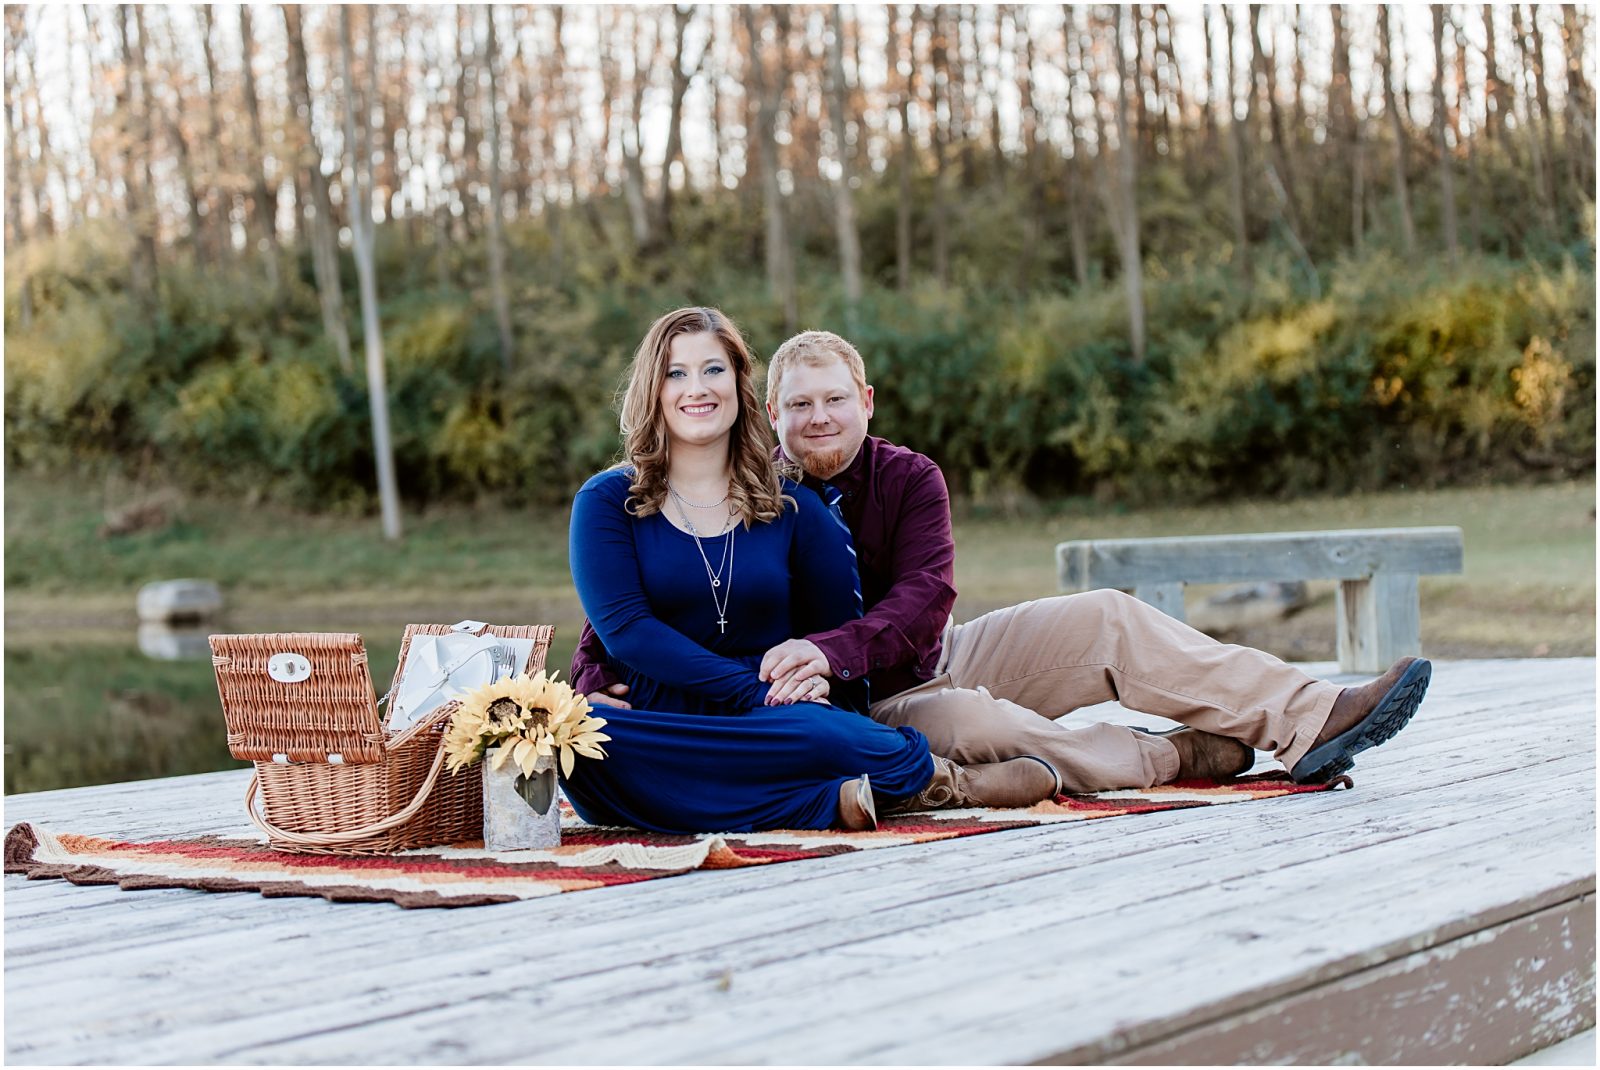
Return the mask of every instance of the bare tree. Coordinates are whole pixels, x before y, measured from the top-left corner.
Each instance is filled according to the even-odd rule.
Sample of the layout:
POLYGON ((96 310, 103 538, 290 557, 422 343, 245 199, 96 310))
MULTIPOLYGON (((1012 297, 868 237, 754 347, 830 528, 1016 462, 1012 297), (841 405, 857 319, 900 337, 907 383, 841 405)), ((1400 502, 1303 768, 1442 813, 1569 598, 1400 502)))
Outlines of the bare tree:
POLYGON ((324 330, 334 345, 341 369, 347 376, 354 371, 349 334, 345 321, 331 200, 327 179, 322 169, 322 156, 313 122, 313 112, 300 5, 284 4, 279 6, 284 18, 288 48, 288 70, 293 112, 301 118, 301 136, 300 165, 307 175, 312 193, 310 204, 301 209, 310 208, 313 270, 317 286, 324 330))
MULTIPOLYGON (((1128 42, 1123 23, 1123 7, 1115 6, 1110 38, 1117 81, 1117 95, 1114 109, 1117 132, 1116 173, 1104 185, 1111 212, 1130 327, 1130 346, 1135 364, 1144 360, 1146 331, 1137 199, 1137 167, 1138 145, 1130 114, 1130 80, 1137 80, 1137 70, 1130 72, 1127 54, 1128 42)), ((1102 108, 1096 98, 1095 110, 1099 126, 1100 157, 1104 160, 1109 158, 1102 108)))
MULTIPOLYGON (((6 240, 9 248, 15 248, 32 236, 23 216, 23 188, 26 183, 19 150, 21 139, 21 108, 18 73, 18 60, 27 38, 25 9, 20 6, 7 6, 4 12, 6 53, 9 61, 4 64, 4 102, 6 169, 12 180, 6 183, 6 240)), ((19 326, 24 330, 30 330, 33 320, 32 278, 26 267, 21 264, 19 326)))
MULTIPOLYGON (((623 172, 624 192, 636 250, 648 250, 654 247, 654 234, 645 188, 645 180, 642 163, 642 117, 644 96, 649 85, 660 49, 653 30, 647 35, 642 28, 650 24, 644 17, 643 8, 632 8, 629 15, 633 65, 630 89, 626 97, 628 104, 620 134, 624 165, 623 172)), ((613 37, 612 52, 620 52, 621 39, 613 37)), ((620 22, 620 8, 612 17, 620 22)))
POLYGON ((1450 147, 1447 136, 1446 99, 1444 85, 1445 61, 1445 12, 1443 4, 1431 5, 1434 46, 1433 110, 1432 125, 1437 154, 1441 199, 1441 222, 1445 247, 1452 263, 1459 259, 1454 181, 1450 147))
POLYGON ((489 133, 491 152, 489 169, 491 202, 488 214, 488 237, 491 287, 502 370, 509 376, 513 366, 514 342, 505 274, 504 223, 504 199, 502 186, 501 121, 499 113, 499 83, 495 9, 494 5, 483 5, 483 11, 487 25, 484 65, 487 69, 489 92, 484 124, 489 133))
POLYGON ((846 114, 848 91, 845 82, 842 41, 843 29, 840 9, 837 5, 832 8, 831 31, 828 36, 829 88, 829 110, 839 171, 835 193, 835 223, 845 298, 848 307, 853 310, 862 297, 861 250, 851 183, 851 171, 848 147, 846 114))
POLYGON ((1585 74, 1585 26, 1576 4, 1562 4, 1562 37, 1566 57, 1567 155, 1572 164, 1572 179, 1582 198, 1584 190, 1592 201, 1595 178, 1595 135, 1596 113, 1594 90, 1585 74))
MULTIPOLYGON (((907 5, 909 12, 909 27, 904 51, 905 73, 899 84, 896 101, 900 130, 898 153, 898 173, 899 195, 896 207, 896 250, 897 284, 902 293, 910 288, 912 276, 912 174, 915 167, 915 144, 910 127, 910 101, 915 92, 915 41, 918 22, 918 8, 914 5, 907 5)), ((892 65, 897 65, 902 54, 895 30, 900 16, 897 8, 890 11, 888 51, 892 65)))
MULTIPOLYGON (((130 280, 132 290, 148 298, 155 293, 158 285, 156 248, 157 210, 153 200, 153 180, 148 161, 154 152, 142 58, 142 42, 130 33, 130 5, 118 5, 117 21, 124 75, 119 83, 118 110, 129 155, 124 176, 124 208, 135 238, 130 280)), ((132 8, 135 22, 139 17, 139 7, 132 8)), ((153 311, 153 305, 147 302, 146 307, 153 311)))
POLYGON ((270 286, 276 294, 280 290, 278 260, 279 249, 277 235, 277 199, 266 173, 267 156, 254 70, 255 48, 249 4, 239 4, 239 28, 243 50, 242 62, 245 108, 250 125, 251 151, 250 163, 254 189, 248 221, 251 244, 266 266, 270 286))
POLYGON ((932 233, 935 277, 941 286, 948 284, 949 267, 948 223, 946 201, 947 157, 951 136, 951 80, 948 53, 947 23, 944 5, 934 5, 931 19, 927 22, 932 36, 930 54, 932 71, 931 124, 935 166, 930 214, 932 233))
MULTIPOLYGON (((1247 103, 1247 116, 1243 124, 1237 119, 1235 98, 1237 79, 1235 59, 1236 49, 1236 29, 1231 5, 1223 4, 1222 8, 1227 42, 1227 75, 1228 91, 1225 98, 1231 136, 1229 142, 1231 149, 1228 160, 1230 196, 1235 236, 1234 259, 1241 276, 1248 280, 1251 276, 1248 205, 1245 178, 1248 169, 1249 111, 1253 106, 1247 103)), ((1253 100, 1254 94, 1249 92, 1246 100, 1253 100)))
POLYGON ((1088 170, 1085 164, 1087 150, 1080 135, 1081 123, 1078 112, 1077 82, 1084 69, 1083 52, 1074 7, 1063 4, 1064 61, 1067 77, 1066 119, 1071 156, 1064 166, 1069 233, 1069 248, 1072 260, 1075 281, 1081 288, 1089 283, 1088 229, 1081 187, 1085 182, 1088 170))
POLYGON ((789 13, 787 8, 770 5, 759 18, 753 4, 740 9, 749 40, 749 69, 750 87, 757 104, 756 140, 760 160, 765 219, 766 267, 770 291, 783 307, 787 327, 792 330, 798 319, 793 262, 783 193, 780 185, 777 134, 777 120, 784 87, 763 57, 763 23, 775 27, 778 50, 788 48, 789 13))
POLYGON ((401 515, 389 426, 384 347, 379 317, 374 248, 375 239, 370 202, 372 174, 370 101, 374 98, 376 85, 375 58, 371 51, 372 7, 367 7, 368 55, 368 89, 358 98, 354 77, 349 5, 340 5, 339 29, 343 79, 345 140, 351 155, 351 224, 358 277, 366 360, 366 371, 383 531, 386 538, 394 541, 401 537, 401 515))
POLYGON ((685 64, 684 47, 685 33, 693 18, 695 8, 686 4, 676 4, 672 10, 673 36, 668 55, 672 78, 665 156, 662 165, 660 188, 656 204, 656 230, 668 238, 672 232, 673 168, 681 165, 685 186, 689 186, 689 171, 683 160, 682 132, 684 100, 710 49, 709 41, 692 64, 685 64))
POLYGON ((1394 167, 1397 207, 1403 247, 1406 257, 1414 258, 1416 242, 1407 179, 1407 135, 1395 89, 1394 57, 1389 5, 1381 5, 1379 9, 1380 29, 1380 53, 1385 109, 1389 117, 1395 141, 1394 167))

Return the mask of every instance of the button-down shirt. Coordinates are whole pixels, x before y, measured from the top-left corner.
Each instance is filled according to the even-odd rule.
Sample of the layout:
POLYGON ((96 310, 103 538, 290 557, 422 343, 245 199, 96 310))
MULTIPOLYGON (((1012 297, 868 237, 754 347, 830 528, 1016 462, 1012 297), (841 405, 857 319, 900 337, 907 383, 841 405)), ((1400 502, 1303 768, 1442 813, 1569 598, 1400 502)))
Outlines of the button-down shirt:
MULTIPOLYGON (((954 551, 948 492, 942 473, 931 458, 870 435, 848 467, 827 482, 843 492, 842 513, 854 540, 866 615, 831 631, 807 636, 824 653, 834 674, 849 681, 868 673, 874 703, 933 677, 940 652, 942 634, 955 602, 954 551)), ((577 692, 588 695, 618 681, 607 666, 605 650, 586 622, 569 675, 577 692)), ((803 484, 820 492, 823 482, 807 474, 803 484)))

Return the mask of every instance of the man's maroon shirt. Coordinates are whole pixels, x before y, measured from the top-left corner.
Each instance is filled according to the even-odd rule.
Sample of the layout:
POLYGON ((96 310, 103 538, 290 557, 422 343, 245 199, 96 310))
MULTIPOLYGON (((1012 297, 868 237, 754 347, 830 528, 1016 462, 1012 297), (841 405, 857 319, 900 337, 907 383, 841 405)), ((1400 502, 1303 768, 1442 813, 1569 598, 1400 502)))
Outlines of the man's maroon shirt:
MULTIPOLYGON (((947 487, 938 466, 926 456, 869 435, 851 465, 828 482, 842 492, 841 509, 856 549, 866 615, 829 632, 806 636, 822 650, 835 674, 846 680, 869 674, 874 703, 932 678, 940 652, 942 633, 957 597, 953 581, 954 549, 947 487)), ((577 693, 588 694, 618 682, 607 666, 605 649, 586 620, 569 676, 577 693)), ((808 474, 802 484, 820 492, 823 482, 808 474)))

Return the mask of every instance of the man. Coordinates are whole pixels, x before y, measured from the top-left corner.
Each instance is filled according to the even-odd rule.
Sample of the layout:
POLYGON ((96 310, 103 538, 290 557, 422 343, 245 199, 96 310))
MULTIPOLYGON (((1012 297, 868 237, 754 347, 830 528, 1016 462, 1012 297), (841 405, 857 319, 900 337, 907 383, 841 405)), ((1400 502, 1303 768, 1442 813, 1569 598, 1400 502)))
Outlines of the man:
MULTIPOLYGON (((930 458, 866 434, 874 403, 860 356, 847 341, 829 332, 807 331, 790 339, 774 354, 768 372, 767 409, 785 457, 803 468, 803 482, 836 506, 857 550, 865 615, 831 632, 787 640, 765 654, 760 675, 772 683, 769 704, 806 696, 816 677, 870 680, 873 718, 892 726, 911 725, 926 734, 934 753, 961 763, 988 763, 1030 754, 1053 764, 1066 790, 1081 793, 1237 775, 1253 765, 1253 750, 1271 750, 1299 783, 1322 783, 1352 767, 1354 754, 1391 738, 1412 716, 1429 681, 1429 662, 1407 657, 1371 684, 1353 689, 1314 679, 1264 652, 1217 642, 1131 597, 1112 590, 1052 597, 997 611, 962 625, 952 624, 954 551, 947 488, 930 458), (1103 723, 1070 729, 1054 720, 1085 705, 1111 700, 1184 724, 1160 735, 1103 723)), ((587 628, 572 666, 574 686, 597 703, 625 701, 605 669, 603 651, 587 628)))

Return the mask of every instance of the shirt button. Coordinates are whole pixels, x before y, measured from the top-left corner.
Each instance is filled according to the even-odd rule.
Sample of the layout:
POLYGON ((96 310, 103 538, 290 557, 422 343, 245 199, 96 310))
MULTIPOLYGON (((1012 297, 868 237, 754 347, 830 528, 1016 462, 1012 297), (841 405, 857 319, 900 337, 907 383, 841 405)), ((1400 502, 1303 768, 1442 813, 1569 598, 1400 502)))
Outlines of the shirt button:
POLYGON ((851 676, 849 669, 842 669, 840 674, 842 678, 847 679, 851 676))

